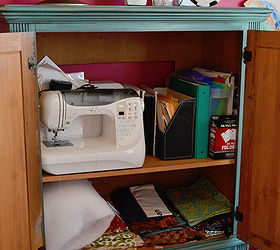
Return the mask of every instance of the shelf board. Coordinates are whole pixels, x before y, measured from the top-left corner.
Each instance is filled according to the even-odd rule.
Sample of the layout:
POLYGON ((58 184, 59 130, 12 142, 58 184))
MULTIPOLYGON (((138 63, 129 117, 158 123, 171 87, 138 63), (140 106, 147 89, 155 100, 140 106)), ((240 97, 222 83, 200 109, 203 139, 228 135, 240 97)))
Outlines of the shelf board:
POLYGON ((75 174, 57 175, 51 175, 43 172, 42 181, 45 182, 51 182, 71 180, 109 177, 130 175, 141 174, 153 173, 179 170, 199 168, 214 166, 221 166, 233 164, 235 163, 235 159, 213 160, 209 158, 199 159, 189 159, 175 160, 163 161, 155 157, 150 156, 146 156, 145 162, 141 168, 130 169, 116 170, 108 171, 92 172, 75 174))

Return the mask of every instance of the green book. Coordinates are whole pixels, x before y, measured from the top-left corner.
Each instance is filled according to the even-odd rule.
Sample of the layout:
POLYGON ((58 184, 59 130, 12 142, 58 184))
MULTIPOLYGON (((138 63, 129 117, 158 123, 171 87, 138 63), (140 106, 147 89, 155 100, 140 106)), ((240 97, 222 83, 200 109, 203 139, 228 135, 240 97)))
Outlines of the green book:
POLYGON ((194 158, 206 158, 208 154, 208 146, 209 124, 209 120, 210 98, 210 86, 202 83, 194 83, 186 80, 180 79, 174 77, 170 77, 169 88, 189 96, 196 98, 196 108, 195 127, 194 150, 194 158))

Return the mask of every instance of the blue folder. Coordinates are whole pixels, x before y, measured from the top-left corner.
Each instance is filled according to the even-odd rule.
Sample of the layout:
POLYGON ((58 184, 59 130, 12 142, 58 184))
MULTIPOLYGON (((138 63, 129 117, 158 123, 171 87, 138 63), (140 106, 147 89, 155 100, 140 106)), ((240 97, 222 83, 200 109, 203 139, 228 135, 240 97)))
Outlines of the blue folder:
POLYGON ((210 98, 210 86, 202 83, 195 83, 185 80, 173 77, 170 77, 169 88, 182 93, 189 96, 196 98, 196 110, 195 127, 194 158, 206 158, 208 154, 208 146, 209 124, 209 120, 210 98))

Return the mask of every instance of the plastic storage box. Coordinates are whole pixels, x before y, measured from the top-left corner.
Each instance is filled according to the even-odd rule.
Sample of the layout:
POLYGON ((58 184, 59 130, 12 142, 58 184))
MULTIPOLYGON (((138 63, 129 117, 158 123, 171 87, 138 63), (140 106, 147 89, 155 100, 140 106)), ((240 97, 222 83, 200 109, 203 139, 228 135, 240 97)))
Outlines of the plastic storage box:
POLYGON ((229 87, 231 88, 211 88, 210 91, 210 117, 213 115, 231 115, 232 113, 233 99, 233 93, 234 87, 229 87))

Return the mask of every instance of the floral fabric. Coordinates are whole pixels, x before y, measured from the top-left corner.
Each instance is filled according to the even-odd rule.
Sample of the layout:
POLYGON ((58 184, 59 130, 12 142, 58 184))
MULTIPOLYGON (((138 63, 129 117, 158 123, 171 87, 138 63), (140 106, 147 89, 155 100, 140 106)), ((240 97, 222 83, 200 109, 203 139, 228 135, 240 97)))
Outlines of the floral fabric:
POLYGON ((129 230, 124 230, 118 233, 105 233, 99 238, 85 247, 84 250, 103 249, 123 249, 139 247, 144 245, 144 243, 142 239, 137 235, 133 233, 129 230))

